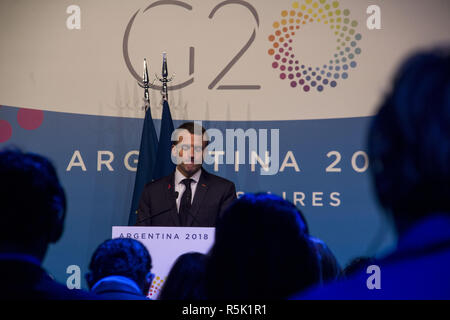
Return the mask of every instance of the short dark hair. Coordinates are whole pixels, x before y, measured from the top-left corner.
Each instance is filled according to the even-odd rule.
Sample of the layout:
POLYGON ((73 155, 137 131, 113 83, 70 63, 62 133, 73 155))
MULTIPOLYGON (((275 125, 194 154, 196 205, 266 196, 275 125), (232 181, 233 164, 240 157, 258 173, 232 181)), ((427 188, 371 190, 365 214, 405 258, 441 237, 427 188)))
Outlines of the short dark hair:
POLYGON ((280 205, 287 207, 285 208, 288 209, 290 208, 298 213, 301 222, 300 226, 302 230, 302 232, 308 235, 310 234, 309 229, 308 223, 302 211, 296 206, 290 202, 288 201, 282 200, 284 201, 279 200, 277 201, 281 204, 280 205))
POLYGON ((450 96, 450 54, 448 49, 440 49, 416 54, 405 62, 396 75, 392 89, 386 97, 371 124, 368 137, 368 147, 372 174, 378 199, 384 208, 393 213, 395 220, 413 222, 433 212, 450 212, 450 96))
POLYGON ((359 272, 365 272, 368 266, 372 265, 377 263, 375 258, 369 257, 357 257, 350 261, 343 271, 343 276, 345 277, 349 277, 358 273, 359 272))
POLYGON ((197 132, 195 131, 200 132, 201 129, 201 134, 204 134, 206 130, 204 127, 195 122, 191 121, 190 122, 186 122, 180 125, 177 129, 184 129, 189 131, 189 133, 194 134, 196 133, 197 132))
MULTIPOLYGON (((183 129, 188 131, 189 133, 195 135, 193 134, 200 133, 201 131, 202 136, 205 134, 206 130, 204 127, 195 122, 191 121, 190 122, 186 122, 181 124, 176 130, 181 130, 183 129)), ((175 140, 177 141, 172 141, 173 146, 174 145, 177 145, 179 141, 175 140)), ((203 141, 206 142, 206 145, 210 142, 208 141, 203 141)))
POLYGON ((309 236, 314 246, 319 262, 321 275, 321 279, 322 283, 325 283, 337 280, 341 275, 342 271, 338 261, 335 256, 331 250, 326 244, 326 243, 319 239, 314 237, 309 236))
POLYGON ((301 218, 294 206, 281 198, 270 194, 245 194, 231 205, 218 220, 216 227, 215 242, 211 250, 207 270, 207 290, 209 299, 283 299, 320 281, 320 271, 313 245, 305 231, 301 218))
POLYGON ((139 285, 142 284, 146 276, 150 271, 152 267, 152 262, 150 254, 143 244, 136 240, 128 238, 116 238, 114 239, 106 240, 96 249, 91 259, 89 266, 91 276, 88 284, 91 286, 101 279, 108 276, 117 275, 123 276, 133 280, 139 285))
POLYGON ((182 255, 177 259, 170 271, 158 297, 159 300, 206 300, 205 283, 205 275, 207 256, 197 252, 191 252, 182 255))
POLYGON ((5 227, 0 234, 1 241, 6 243, 10 242, 26 244, 30 244, 42 236, 49 236, 49 242, 57 241, 62 233, 66 207, 66 200, 64 191, 59 182, 55 168, 47 158, 33 153, 25 153, 17 149, 8 149, 0 152, 0 219, 5 227))

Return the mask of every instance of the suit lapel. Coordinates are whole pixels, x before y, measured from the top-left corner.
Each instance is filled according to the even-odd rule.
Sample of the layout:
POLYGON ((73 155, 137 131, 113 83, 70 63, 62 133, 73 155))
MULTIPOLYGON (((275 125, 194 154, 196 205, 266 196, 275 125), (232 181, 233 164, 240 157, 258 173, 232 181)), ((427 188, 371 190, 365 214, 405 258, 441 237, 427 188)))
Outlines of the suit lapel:
POLYGON ((177 210, 175 192, 175 172, 173 172, 169 177, 168 175, 167 185, 165 195, 166 193, 166 201, 170 206, 170 213, 169 211, 170 218, 175 226, 180 226, 180 222, 179 217, 177 210))
POLYGON ((202 167, 202 172, 198 183, 196 189, 193 201, 191 208, 191 213, 187 218, 187 226, 192 226, 197 216, 202 203, 208 190, 208 174, 202 167))

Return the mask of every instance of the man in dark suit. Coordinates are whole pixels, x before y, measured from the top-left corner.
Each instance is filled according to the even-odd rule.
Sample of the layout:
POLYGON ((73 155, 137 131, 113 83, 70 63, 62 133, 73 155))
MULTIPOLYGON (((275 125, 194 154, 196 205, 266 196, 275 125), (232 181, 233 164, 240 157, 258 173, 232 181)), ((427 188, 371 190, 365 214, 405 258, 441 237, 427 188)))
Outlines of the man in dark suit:
POLYGON ((2 278, 0 282, 0 300, 7 299, 19 300, 70 299, 95 299, 95 296, 81 290, 75 289, 70 290, 64 285, 58 283, 51 278, 41 266, 49 245, 58 241, 63 233, 66 207, 65 194, 58 180, 56 172, 52 164, 45 158, 39 155, 12 150, 0 151, 0 219, 2 227, 0 234, 0 274, 2 278))
POLYGON ((146 185, 142 194, 139 205, 136 226, 175 226, 198 227, 215 227, 217 218, 236 198, 236 190, 233 182, 207 172, 202 168, 203 154, 207 144, 205 129, 193 122, 188 122, 183 124, 176 130, 174 135, 176 139, 172 146, 172 159, 177 162, 176 170, 169 175, 146 185))
POLYGON ((152 264, 151 256, 145 246, 138 241, 133 239, 123 238, 117 238, 104 241, 95 251, 91 259, 89 267, 90 270, 86 277, 90 290, 102 299, 109 300, 147 300, 148 291, 154 276, 151 272, 152 264))

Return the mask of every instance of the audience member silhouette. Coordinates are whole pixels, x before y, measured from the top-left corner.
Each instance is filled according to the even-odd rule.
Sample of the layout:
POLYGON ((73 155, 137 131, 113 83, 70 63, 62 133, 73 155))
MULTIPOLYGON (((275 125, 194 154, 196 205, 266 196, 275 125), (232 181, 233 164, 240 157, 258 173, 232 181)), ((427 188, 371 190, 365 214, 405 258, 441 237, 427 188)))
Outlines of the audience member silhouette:
POLYGON ((176 261, 171 269, 169 274, 161 290, 158 300, 206 300, 205 283, 205 274, 207 257, 204 254, 191 252, 181 255, 176 261))
POLYGON ((293 209, 297 210, 303 223, 304 228, 303 232, 308 235, 314 246, 319 263, 321 280, 320 278, 321 283, 326 283, 334 281, 340 278, 342 271, 338 261, 333 253, 326 243, 320 239, 310 235, 309 228, 307 221, 302 211, 292 204, 290 203, 286 205, 291 205, 293 209))
POLYGON ((397 248, 392 254, 378 261, 379 273, 367 274, 363 272, 348 280, 308 294, 304 298, 315 299, 446 299, 450 297, 450 200, 450 49, 438 49, 431 51, 418 53, 409 58, 402 66, 396 75, 392 91, 386 96, 377 114, 372 121, 368 138, 368 149, 375 189, 379 202, 393 219, 399 235, 397 248), (367 282, 378 282, 380 289, 375 288, 367 282))
POLYGON ((117 238, 104 241, 97 249, 92 256, 89 266, 89 272, 86 277, 90 289, 102 299, 109 300, 147 300, 147 295, 154 275, 150 272, 152 267, 152 262, 150 254, 143 244, 136 240, 127 238, 117 238))
POLYGON ((343 271, 343 277, 347 278, 358 273, 359 272, 366 272, 367 268, 368 267, 377 263, 376 259, 369 257, 359 257, 354 259, 347 265, 343 271))
POLYGON ((75 289, 70 290, 64 285, 58 283, 51 278, 41 266, 46 254, 49 245, 58 241, 62 236, 66 211, 66 201, 64 191, 60 184, 54 167, 49 160, 37 154, 27 153, 17 150, 2 150, 0 154, 0 217, 2 228, 0 235, 0 273, 2 277, 0 284, 0 299, 25 299, 29 300, 42 299, 94 299, 95 296, 81 290, 75 289))
POLYGON ((312 241, 319 263, 321 279, 321 283, 324 284, 337 280, 341 277, 342 273, 341 267, 340 267, 339 263, 331 250, 324 241, 315 237, 310 236, 310 240, 312 241))
POLYGON ((295 206, 275 195, 261 194, 246 194, 234 202, 218 221, 215 236, 215 242, 211 250, 207 265, 207 294, 210 299, 236 299, 240 300, 257 299, 282 299, 297 291, 305 289, 320 281, 319 267, 312 243, 304 232, 305 226, 295 206))

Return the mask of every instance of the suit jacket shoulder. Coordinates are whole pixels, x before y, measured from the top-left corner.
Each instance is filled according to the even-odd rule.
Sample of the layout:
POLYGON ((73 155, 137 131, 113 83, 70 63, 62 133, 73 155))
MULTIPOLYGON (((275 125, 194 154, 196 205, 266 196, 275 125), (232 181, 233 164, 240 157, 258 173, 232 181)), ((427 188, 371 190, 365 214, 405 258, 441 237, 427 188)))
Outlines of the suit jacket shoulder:
POLYGON ((167 188, 169 185, 174 183, 174 173, 171 173, 170 175, 160 178, 148 183, 144 186, 144 192, 146 191, 159 190, 164 189, 165 186, 167 188))
POLYGON ((210 173, 203 169, 197 188, 192 207, 192 215, 188 221, 190 222, 190 226, 204 226, 215 227, 218 219, 236 198, 236 189, 234 183, 224 178, 210 173))
POLYGON ((138 211, 138 217, 136 222, 136 226, 176 226, 178 218, 177 215, 175 194, 174 181, 174 173, 146 184, 143 191, 139 202, 138 211))
POLYGON ((235 184, 231 181, 227 179, 217 175, 211 173, 203 169, 202 170, 202 175, 205 175, 207 179, 211 179, 210 180, 220 184, 227 185, 233 185, 235 184))

